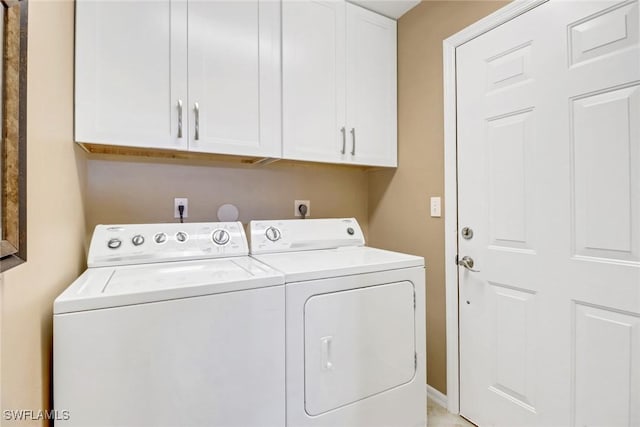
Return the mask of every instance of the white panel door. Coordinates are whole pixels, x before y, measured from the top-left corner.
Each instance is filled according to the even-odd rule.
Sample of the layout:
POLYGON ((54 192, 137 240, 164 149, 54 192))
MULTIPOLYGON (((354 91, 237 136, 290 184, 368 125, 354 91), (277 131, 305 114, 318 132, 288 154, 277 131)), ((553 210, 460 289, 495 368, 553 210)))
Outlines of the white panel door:
POLYGON ((190 120, 189 151, 272 157, 281 157, 280 127, 280 4, 275 1, 224 1, 190 0, 188 4, 189 70, 189 114, 190 120))
POLYGON ((290 159, 340 163, 348 158, 347 149, 347 135, 345 111, 345 1, 284 0, 282 4, 283 118, 283 157, 290 159))
POLYGON ((566 2, 552 0, 461 46, 457 52, 459 228, 469 227, 474 231, 472 239, 459 238, 459 255, 473 258, 473 270, 459 267, 460 322, 460 413, 481 426, 640 426, 640 172, 640 65, 638 1, 612 2, 566 2))
POLYGON ((346 5, 347 70, 347 123, 348 135, 347 150, 348 158, 351 163, 378 166, 397 166, 397 48, 396 21, 352 4, 346 5))
POLYGON ((75 140, 79 142, 175 149, 185 149, 187 145, 187 134, 186 111, 180 127, 180 102, 186 109, 187 97, 187 7, 185 2, 172 0, 144 1, 112 1, 78 0, 76 4, 75 140))

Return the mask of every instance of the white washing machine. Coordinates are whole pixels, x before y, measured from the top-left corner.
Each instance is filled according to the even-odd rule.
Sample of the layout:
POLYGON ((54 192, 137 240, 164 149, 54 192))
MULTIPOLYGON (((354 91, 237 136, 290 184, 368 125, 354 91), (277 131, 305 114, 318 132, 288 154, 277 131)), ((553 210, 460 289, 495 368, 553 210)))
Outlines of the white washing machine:
POLYGON ((308 220, 255 221, 250 224, 252 257, 285 274, 286 312, 286 342, 287 426, 416 427, 426 425, 425 314, 425 274, 423 258, 366 247, 361 229, 355 219, 312 219, 308 220))
POLYGON ((191 223, 187 224, 165 224, 97 226, 93 235, 88 258, 89 268, 54 302, 54 408, 68 413, 67 420, 57 422, 56 426, 120 426, 124 427, 193 426, 283 426, 285 422, 285 299, 282 275, 248 256, 246 236, 240 223, 191 223))

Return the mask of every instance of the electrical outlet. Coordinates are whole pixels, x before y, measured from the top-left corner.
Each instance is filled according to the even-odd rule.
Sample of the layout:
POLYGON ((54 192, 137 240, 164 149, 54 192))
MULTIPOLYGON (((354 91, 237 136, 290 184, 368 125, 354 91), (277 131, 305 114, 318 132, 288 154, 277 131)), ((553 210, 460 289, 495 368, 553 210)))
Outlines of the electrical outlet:
POLYGON ((183 217, 183 218, 187 218, 188 216, 188 198, 174 198, 174 218, 180 218, 180 214, 179 211, 178 206, 182 205, 184 206, 183 217))
POLYGON ((299 210, 300 205, 304 205, 307 207, 307 211, 305 217, 309 217, 311 216, 310 205, 310 201, 308 200, 295 200, 294 203, 294 216, 297 217, 301 217, 302 215, 299 210))

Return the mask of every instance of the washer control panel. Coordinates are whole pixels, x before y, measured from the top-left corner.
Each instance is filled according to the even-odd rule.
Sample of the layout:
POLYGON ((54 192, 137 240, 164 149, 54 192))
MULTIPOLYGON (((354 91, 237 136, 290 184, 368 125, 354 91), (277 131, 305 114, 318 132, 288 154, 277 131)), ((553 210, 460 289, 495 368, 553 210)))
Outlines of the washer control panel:
POLYGON ((156 224, 100 225, 96 226, 92 237, 88 259, 88 267, 94 267, 186 260, 238 256, 248 256, 248 246, 246 236, 242 224, 238 222, 217 222, 215 223, 178 223, 156 224))
POLYGON ((256 254, 310 250, 325 249, 353 246, 363 246, 365 242, 362 231, 356 219, 352 218, 345 218, 341 219, 320 219, 250 221, 251 254, 256 254))

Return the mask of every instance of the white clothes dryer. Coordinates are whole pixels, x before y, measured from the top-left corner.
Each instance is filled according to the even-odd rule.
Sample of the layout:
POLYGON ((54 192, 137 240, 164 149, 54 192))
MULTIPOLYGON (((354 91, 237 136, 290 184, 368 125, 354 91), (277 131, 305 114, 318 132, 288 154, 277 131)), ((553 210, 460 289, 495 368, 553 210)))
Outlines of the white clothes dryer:
POLYGON ((423 258, 364 246, 364 236, 356 220, 351 219, 329 219, 254 221, 250 222, 251 256, 283 273, 285 277, 286 311, 286 373, 287 427, 325 426, 374 427, 424 427, 426 422, 425 313, 425 271, 423 258))

